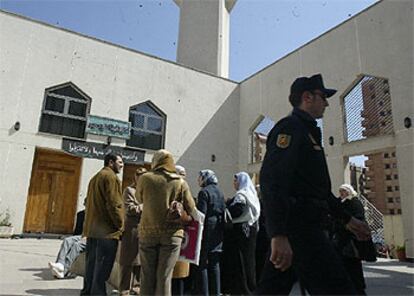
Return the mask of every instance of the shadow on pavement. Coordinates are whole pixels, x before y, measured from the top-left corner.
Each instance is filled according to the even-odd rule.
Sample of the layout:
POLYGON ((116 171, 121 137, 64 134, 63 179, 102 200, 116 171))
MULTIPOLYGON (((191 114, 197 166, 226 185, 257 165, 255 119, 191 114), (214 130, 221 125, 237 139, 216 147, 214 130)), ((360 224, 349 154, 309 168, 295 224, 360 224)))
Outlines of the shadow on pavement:
POLYGON ((40 295, 59 295, 66 296, 79 295, 80 291, 79 289, 70 289, 65 288, 61 289, 31 289, 24 291, 29 294, 40 295))
POLYGON ((49 281, 53 280, 55 281, 58 279, 55 279, 49 268, 22 268, 18 270, 25 271, 34 271, 33 276, 37 277, 42 280, 46 280, 49 281))

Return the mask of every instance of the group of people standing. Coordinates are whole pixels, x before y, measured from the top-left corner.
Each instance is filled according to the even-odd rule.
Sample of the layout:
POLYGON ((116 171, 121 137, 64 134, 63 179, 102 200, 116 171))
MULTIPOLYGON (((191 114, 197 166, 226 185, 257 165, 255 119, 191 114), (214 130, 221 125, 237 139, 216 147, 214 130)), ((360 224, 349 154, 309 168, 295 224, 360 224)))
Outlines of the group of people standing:
MULTIPOLYGON (((222 294, 243 295, 288 295, 294 283, 300 281, 302 290, 314 295, 348 295, 365 294, 365 287, 358 245, 371 240, 369 227, 364 220, 364 210, 351 185, 343 184, 337 199, 332 192, 330 178, 322 142, 321 132, 316 123, 316 119, 321 118, 328 104, 327 99, 335 94, 336 90, 325 88, 321 74, 297 78, 292 85, 289 100, 293 107, 292 113, 278 122, 269 133, 265 156, 260 174, 261 201, 248 173, 240 172, 234 175, 233 183, 236 194, 230 198, 225 198, 219 186, 218 178, 212 170, 201 170, 198 175, 199 192, 195 199, 185 179, 185 168, 175 165, 172 154, 164 149, 154 153, 150 172, 140 167, 135 174, 135 182, 122 191, 120 181, 116 175, 122 170, 123 163, 121 155, 111 154, 105 155, 104 166, 89 182, 86 204, 86 213, 82 236, 87 238, 84 286, 80 295, 106 295, 105 283, 109 278, 121 238, 120 261, 121 271, 119 288, 122 295, 133 293, 134 282, 140 282, 140 295, 218 295, 222 294), (193 220, 203 221, 204 225, 198 266, 178 261, 183 238, 185 225, 193 220), (256 243, 263 235, 263 228, 266 228, 265 243, 258 248, 261 257, 256 254, 256 243), (256 257, 262 259, 256 267, 256 257)), ((49 264, 56 275, 64 268, 57 262, 49 264)))
POLYGON ((158 150, 153 157, 150 171, 140 167, 135 173, 135 182, 126 188, 122 195, 120 181, 116 175, 123 167, 121 155, 108 154, 105 158, 104 168, 93 177, 89 183, 83 236, 87 237, 85 277, 82 295, 106 295, 105 283, 110 275, 120 239, 120 272, 119 291, 123 296, 138 292, 134 288, 134 283, 139 282, 140 295, 183 295, 187 293, 197 295, 219 295, 225 290, 232 294, 250 294, 256 286, 255 261, 255 249, 260 211, 260 205, 256 190, 248 174, 244 172, 236 173, 233 182, 237 194, 226 200, 219 186, 217 176, 212 170, 206 169, 199 172, 197 181, 200 188, 196 199, 191 193, 189 186, 185 180, 186 173, 183 167, 175 165, 172 154, 165 150, 158 150), (204 225, 198 266, 178 261, 184 234, 184 225, 194 219, 200 221, 202 216, 204 225), (178 215, 175 220, 171 220, 168 214, 173 208, 177 210, 178 215), (226 265, 221 258, 230 258, 226 265), (227 283, 222 287, 221 282, 227 283))
MULTIPOLYGON (((117 176, 123 167, 122 156, 114 154, 105 155, 103 168, 89 182, 82 237, 86 237, 86 261, 84 283, 81 295, 106 295, 105 283, 109 278, 116 255, 119 241, 122 237, 120 256, 121 274, 119 288, 122 294, 127 295, 131 293, 132 279, 140 282, 140 295, 218 295, 222 294, 245 295, 288 295, 294 283, 299 281, 304 291, 317 295, 345 295, 366 294, 360 252, 366 252, 366 242, 371 241, 370 230, 364 219, 364 210, 352 187, 345 184, 341 186, 338 199, 332 194, 330 178, 322 142, 321 132, 316 123, 316 119, 321 118, 328 104, 327 99, 335 94, 337 90, 325 88, 321 74, 298 78, 292 83, 289 100, 293 107, 292 113, 278 122, 269 134, 266 146, 266 153, 260 173, 260 187, 266 231, 269 240, 261 251, 268 249, 260 279, 256 284, 256 250, 261 213, 261 206, 255 187, 247 173, 241 172, 234 175, 233 183, 236 194, 227 200, 220 189, 218 179, 213 171, 206 169, 199 172, 197 181, 200 188, 197 197, 193 198, 189 186, 185 180, 185 168, 175 165, 172 154, 164 149, 154 153, 150 172, 140 167, 135 174, 135 182, 126 188, 122 194, 121 183, 117 176), (186 223, 192 220, 200 221, 204 219, 199 265, 194 267, 178 261, 186 223), (327 235, 327 222, 333 221, 332 233, 327 235)), ((53 273, 61 278, 67 270, 62 265, 73 260, 72 256, 67 260, 60 254, 56 263, 49 263, 53 273)), ((74 250, 68 240, 63 249, 74 250)))

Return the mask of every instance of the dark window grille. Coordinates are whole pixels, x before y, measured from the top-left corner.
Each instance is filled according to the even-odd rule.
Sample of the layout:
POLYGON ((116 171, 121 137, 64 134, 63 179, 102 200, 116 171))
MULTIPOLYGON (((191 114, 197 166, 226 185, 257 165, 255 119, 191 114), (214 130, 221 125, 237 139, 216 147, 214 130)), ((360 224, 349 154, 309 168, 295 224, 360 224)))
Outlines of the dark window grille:
POLYGON ((129 113, 129 120, 131 123, 131 138, 127 141, 127 145, 133 147, 155 150, 161 149, 164 147, 166 115, 150 102, 146 102, 130 107, 129 113))
POLYGON ((67 84, 50 88, 45 91, 45 97, 40 121, 39 130, 41 132, 77 138, 84 138, 85 136, 86 119, 89 112, 91 99, 71 83, 67 83, 67 84))
POLYGON ((343 98, 344 104, 345 136, 348 142, 355 141, 377 136, 393 134, 393 124, 391 108, 391 98, 389 90, 389 86, 385 79, 366 75, 356 82, 354 86, 343 98))

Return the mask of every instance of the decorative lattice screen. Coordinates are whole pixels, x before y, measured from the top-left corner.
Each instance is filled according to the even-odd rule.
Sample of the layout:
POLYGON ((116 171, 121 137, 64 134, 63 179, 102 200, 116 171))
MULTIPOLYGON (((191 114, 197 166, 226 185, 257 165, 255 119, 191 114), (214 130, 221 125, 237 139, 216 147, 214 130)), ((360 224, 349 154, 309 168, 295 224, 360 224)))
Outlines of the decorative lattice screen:
POLYGON ((387 79, 370 76, 363 76, 355 85, 344 97, 345 133, 345 139, 349 142, 360 140, 371 137, 390 134, 393 134, 393 128, 391 100, 389 84, 387 79))

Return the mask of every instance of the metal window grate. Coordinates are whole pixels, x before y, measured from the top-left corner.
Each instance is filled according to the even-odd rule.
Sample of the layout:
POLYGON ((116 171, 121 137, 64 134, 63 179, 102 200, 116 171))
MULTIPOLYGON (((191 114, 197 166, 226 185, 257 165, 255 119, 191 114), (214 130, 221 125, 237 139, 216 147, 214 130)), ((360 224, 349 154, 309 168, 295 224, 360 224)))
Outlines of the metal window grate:
POLYGON ((345 136, 347 142, 351 142, 377 136, 391 134, 393 133, 393 128, 391 100, 389 85, 388 80, 371 76, 363 76, 355 85, 344 97, 345 132, 345 136))

